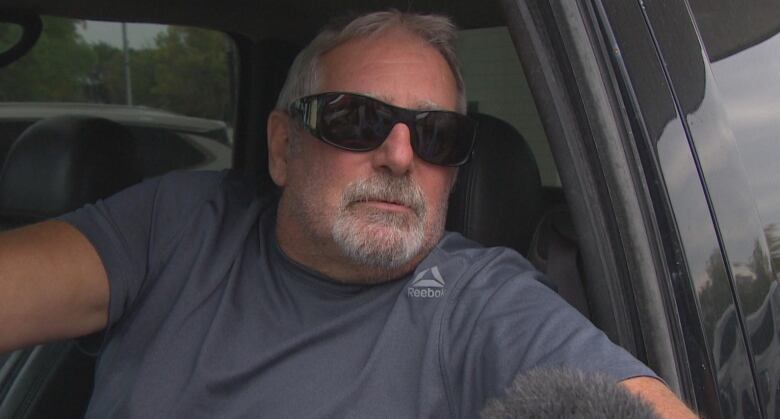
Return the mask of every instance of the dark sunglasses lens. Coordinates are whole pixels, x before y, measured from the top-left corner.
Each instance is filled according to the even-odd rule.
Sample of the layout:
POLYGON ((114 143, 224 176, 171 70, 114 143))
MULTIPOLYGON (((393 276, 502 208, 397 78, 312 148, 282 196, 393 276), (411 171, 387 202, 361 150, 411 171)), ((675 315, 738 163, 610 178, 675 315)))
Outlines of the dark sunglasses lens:
POLYGON ((462 115, 446 112, 430 112, 416 122, 417 132, 414 147, 416 152, 422 159, 435 164, 454 166, 463 164, 469 159, 475 136, 475 124, 468 118, 462 115))
POLYGON ((325 140, 339 147, 355 151, 363 151, 375 149, 383 142, 392 127, 392 110, 384 104, 365 97, 342 94, 325 95, 321 115, 321 131, 325 140))

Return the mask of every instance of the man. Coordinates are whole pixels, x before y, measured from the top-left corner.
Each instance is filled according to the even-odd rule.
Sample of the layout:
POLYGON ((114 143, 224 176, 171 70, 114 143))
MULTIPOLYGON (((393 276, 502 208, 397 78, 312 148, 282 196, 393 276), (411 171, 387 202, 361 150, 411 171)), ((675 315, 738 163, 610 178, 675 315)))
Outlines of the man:
POLYGON ((692 415, 649 370, 620 349, 541 283, 527 261, 508 249, 485 249, 455 234, 443 234, 447 198, 459 166, 468 158, 474 127, 463 115, 466 99, 453 51, 454 27, 444 18, 382 11, 325 30, 296 59, 268 125, 269 165, 272 177, 282 191, 280 200, 254 197, 253 187, 230 173, 176 173, 135 186, 107 200, 50 222, 6 234, 0 241, 0 271, 6 296, 0 308, 0 322, 24 325, 1 338, 0 350, 107 329, 88 417, 475 417, 488 398, 498 396, 517 374, 537 366, 568 366, 603 372, 645 398, 667 417, 692 415))

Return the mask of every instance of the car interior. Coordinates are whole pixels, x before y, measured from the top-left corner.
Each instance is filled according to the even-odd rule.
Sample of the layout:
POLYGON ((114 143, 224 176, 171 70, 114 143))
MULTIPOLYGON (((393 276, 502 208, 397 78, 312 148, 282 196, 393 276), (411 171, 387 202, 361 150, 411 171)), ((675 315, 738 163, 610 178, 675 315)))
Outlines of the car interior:
MULTIPOLYGON (((114 122, 98 118, 65 116, 46 119, 31 126, 15 141, 6 159, 0 179, 0 228, 8 229, 51 218, 110 195, 141 180, 132 160, 131 137, 129 130, 114 122)), ((17 351, 0 360, 3 384, 0 388, 0 417, 80 417, 89 398, 95 354, 75 341, 64 341, 17 351)))
MULTIPOLYGON (((526 87, 505 90, 516 102, 508 112, 533 112, 533 128, 524 133, 523 124, 509 122, 480 99, 469 99, 469 115, 478 122, 478 135, 472 161, 461 170, 450 200, 446 227, 488 246, 507 246, 518 250, 549 276, 549 284, 581 312, 610 334, 617 328, 606 315, 594 315, 593 310, 608 302, 608 297, 594 298, 603 285, 595 281, 583 266, 576 224, 566 203, 565 179, 561 185, 536 107, 535 100, 526 87)), ((323 3, 311 1, 250 3, 236 0, 221 2, 217 11, 210 2, 99 1, 1 0, 0 20, 19 22, 32 33, 36 32, 40 15, 100 20, 173 24, 211 28, 229 33, 238 55, 238 91, 233 132, 233 169, 256 177, 259 195, 277 193, 266 171, 265 118, 273 107, 288 67, 297 50, 331 17, 345 13, 388 8, 408 9, 408 2, 346 0, 323 3)), ((8 229, 53 217, 106 197, 144 178, 143 155, 134 151, 134 137, 144 134, 103 118, 71 115, 46 118, 26 127, 6 150, 0 177, 0 229, 8 229)), ((53 343, 0 355, 0 417, 26 418, 43 417, 82 417, 91 391, 92 374, 101 336, 92 336, 82 339, 53 343)), ((417 11, 442 11, 452 16, 465 33, 502 32, 512 59, 518 60, 506 26, 505 13, 498 2, 453 2, 431 0, 410 5, 417 11)), ((467 90, 471 79, 479 91, 480 73, 470 78, 468 68, 491 65, 476 53, 488 46, 476 43, 473 62, 464 62, 467 90)), ((31 46, 28 35, 23 46, 12 51, 13 58, 2 56, 9 64, 24 54, 19 52, 31 46)), ((498 90, 510 82, 497 80, 498 90)), ((620 336, 610 336, 624 344, 628 341, 620 336)), ((502 101, 493 108, 507 107, 502 101)))

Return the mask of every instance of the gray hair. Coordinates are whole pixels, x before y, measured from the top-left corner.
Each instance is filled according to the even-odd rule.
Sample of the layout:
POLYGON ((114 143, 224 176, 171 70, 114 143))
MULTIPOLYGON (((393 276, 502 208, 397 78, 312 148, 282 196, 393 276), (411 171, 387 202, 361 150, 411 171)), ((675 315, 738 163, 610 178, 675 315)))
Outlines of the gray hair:
POLYGON ((396 10, 389 10, 362 15, 352 20, 329 25, 320 32, 309 45, 300 52, 292 64, 276 105, 277 109, 286 111, 294 100, 317 92, 321 78, 320 57, 331 50, 352 39, 376 35, 393 28, 402 28, 421 38, 425 42, 434 48, 444 57, 450 68, 456 81, 458 97, 457 111, 465 114, 466 110, 465 88, 455 52, 456 28, 452 21, 446 16, 405 13, 396 10))

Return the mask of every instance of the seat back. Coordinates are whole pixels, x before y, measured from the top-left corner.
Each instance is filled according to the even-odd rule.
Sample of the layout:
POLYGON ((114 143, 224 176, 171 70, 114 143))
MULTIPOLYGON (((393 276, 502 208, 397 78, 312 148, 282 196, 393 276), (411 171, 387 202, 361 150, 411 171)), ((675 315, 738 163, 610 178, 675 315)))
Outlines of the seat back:
MULTIPOLYGON (((142 179, 135 168, 132 135, 125 127, 108 120, 90 117, 63 116, 42 120, 28 127, 13 144, 6 158, 0 178, 0 230, 16 227, 54 217, 106 197, 142 179)), ((95 359, 82 351, 76 341, 72 340, 23 349, 0 357, 0 417, 11 417, 20 419, 44 417, 77 418, 83 416, 92 388, 95 359)))
POLYGON ((465 236, 486 246, 506 246, 526 255, 537 223, 545 209, 540 174, 531 149, 519 132, 509 124, 497 118, 482 114, 472 114, 478 125, 476 145, 472 159, 466 166, 462 167, 450 198, 447 222, 447 230, 460 232, 465 236))
POLYGON ((54 217, 110 195, 140 180, 133 161, 133 148, 132 134, 124 127, 114 122, 100 118, 76 116, 60 116, 39 121, 27 128, 11 146, 0 174, 0 228, 14 227, 54 217))
POLYGON ((576 235, 565 203, 547 202, 536 162, 531 150, 521 135, 509 124, 495 117, 479 114, 472 114, 478 125, 478 134, 473 157, 470 163, 462 168, 450 198, 447 225, 448 230, 460 232, 465 236, 486 246, 503 246, 513 248, 525 256, 541 271, 545 273, 561 296, 587 317, 589 312, 579 267, 579 255, 576 235))

